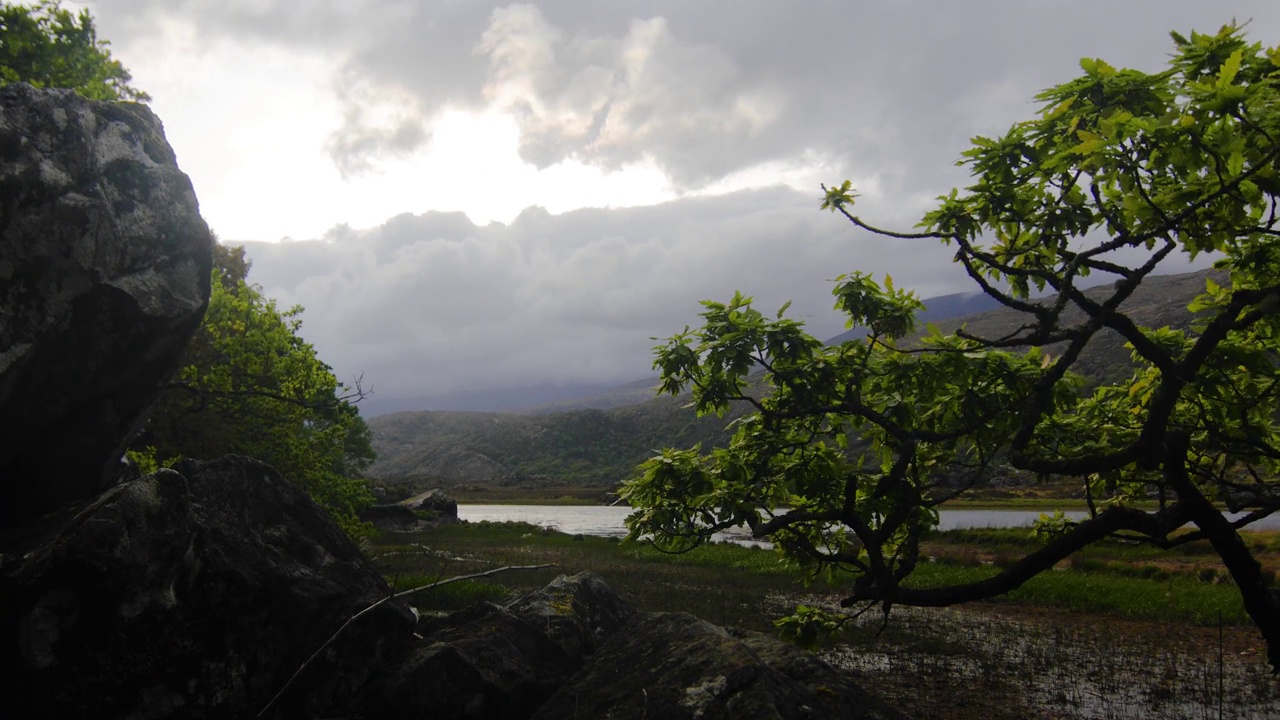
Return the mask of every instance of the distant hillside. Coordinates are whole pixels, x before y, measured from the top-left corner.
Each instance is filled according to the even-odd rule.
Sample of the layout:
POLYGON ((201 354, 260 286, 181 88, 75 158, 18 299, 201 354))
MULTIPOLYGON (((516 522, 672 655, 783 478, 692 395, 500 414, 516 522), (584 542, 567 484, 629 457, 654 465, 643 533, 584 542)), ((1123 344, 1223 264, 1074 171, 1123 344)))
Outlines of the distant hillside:
MULTIPOLYGON (((1189 302, 1204 289, 1205 279, 1211 277, 1224 285, 1227 281, 1224 273, 1212 269, 1192 273, 1154 277, 1144 282, 1124 304, 1123 309, 1136 323, 1153 328, 1169 327, 1186 331, 1194 318, 1186 309, 1189 302)), ((1119 381, 1132 372, 1130 353, 1120 335, 1108 330, 1095 337, 1073 367, 1072 371, 1097 381, 1119 381)), ((980 337, 995 338, 1008 335, 1025 322, 1027 316, 1002 306, 998 309, 969 316, 934 322, 946 334, 962 326, 970 333, 980 337)), ((1110 289, 1108 285, 1087 290, 1086 295, 1093 298, 1103 297, 1110 289)), ((1065 321, 1069 324, 1082 321, 1083 313, 1067 311, 1065 321)), ((1049 345, 1047 352, 1057 354, 1063 348, 1049 345)))
POLYGON ((545 403, 529 407, 522 407, 513 411, 525 414, 543 414, 588 409, 598 409, 602 410, 648 402, 655 398, 655 389, 659 383, 657 375, 583 396, 571 399, 545 403))
MULTIPOLYGON (((653 397, 654 380, 645 380, 575 402, 610 403, 604 407, 553 410, 532 414, 432 411, 404 412, 370 418, 369 422, 380 459, 369 470, 375 478, 409 477, 447 485, 567 485, 610 486, 630 476, 637 465, 663 446, 687 447, 700 442, 709 447, 728 440, 727 419, 696 418, 685 398, 653 397)), ((1184 307, 1203 287, 1208 271, 1153 278, 1142 286, 1124 306, 1133 318, 1146 326, 1186 328, 1192 319, 1184 307)), ((1094 379, 1120 380, 1130 371, 1129 354, 1119 336, 1107 332, 1094 340, 1076 366, 1076 371, 1094 379)), ((946 333, 963 326, 971 333, 986 337, 1006 336, 1025 321, 1025 315, 1004 308, 935 322, 946 333)), ((1098 296, 1107 288, 1094 288, 1088 294, 1098 296)), ((963 301, 949 306, 964 307, 963 301)))
POLYGON ((610 486, 628 477, 637 464, 667 445, 719 444, 725 440, 725 422, 715 418, 698 418, 685 406, 687 398, 664 397, 606 410, 587 409, 536 415, 438 411, 406 412, 369 419, 379 460, 369 471, 375 477, 417 477, 451 484, 508 485, 514 484, 535 485, 543 483, 610 486))
MULTIPOLYGON (((1002 307, 997 300, 981 292, 953 294, 924 299, 925 309, 917 314, 917 321, 922 324, 969 316, 1002 307)), ((829 340, 828 343, 834 345, 865 336, 865 328, 858 327, 849 330, 829 340)))

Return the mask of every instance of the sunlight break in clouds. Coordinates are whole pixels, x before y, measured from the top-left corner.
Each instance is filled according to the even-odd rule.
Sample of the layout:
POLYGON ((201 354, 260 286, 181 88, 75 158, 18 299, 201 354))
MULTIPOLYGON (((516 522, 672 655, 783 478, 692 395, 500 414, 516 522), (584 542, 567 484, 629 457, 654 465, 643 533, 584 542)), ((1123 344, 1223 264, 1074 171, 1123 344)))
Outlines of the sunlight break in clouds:
POLYGON ((664 174, 650 162, 629 162, 609 172, 569 158, 540 169, 520 158, 521 136, 511 113, 442 107, 423 124, 415 120, 421 111, 413 97, 394 87, 344 81, 341 55, 302 52, 283 46, 222 38, 197 41, 193 25, 167 17, 127 43, 113 44, 113 52, 134 73, 134 84, 154 96, 150 107, 162 118, 183 170, 192 178, 206 221, 226 241, 318 238, 334 226, 372 227, 403 212, 462 211, 475 223, 510 222, 526 207, 541 206, 557 213, 584 207, 623 207, 659 203, 675 197, 664 174), (360 116, 350 117, 351 97, 359 99, 360 116), (333 156, 343 152, 354 160, 339 167, 333 156))

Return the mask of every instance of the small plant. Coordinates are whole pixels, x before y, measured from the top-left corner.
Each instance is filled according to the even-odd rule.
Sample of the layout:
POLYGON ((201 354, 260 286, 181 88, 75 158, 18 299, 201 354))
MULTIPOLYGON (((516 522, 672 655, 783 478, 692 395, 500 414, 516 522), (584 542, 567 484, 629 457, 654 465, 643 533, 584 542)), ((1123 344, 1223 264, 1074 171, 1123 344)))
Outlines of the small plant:
POLYGON ((812 649, 817 647, 837 634, 851 618, 847 615, 832 613, 821 608, 802 605, 797 605, 793 615, 779 619, 774 623, 784 637, 802 647, 812 649))

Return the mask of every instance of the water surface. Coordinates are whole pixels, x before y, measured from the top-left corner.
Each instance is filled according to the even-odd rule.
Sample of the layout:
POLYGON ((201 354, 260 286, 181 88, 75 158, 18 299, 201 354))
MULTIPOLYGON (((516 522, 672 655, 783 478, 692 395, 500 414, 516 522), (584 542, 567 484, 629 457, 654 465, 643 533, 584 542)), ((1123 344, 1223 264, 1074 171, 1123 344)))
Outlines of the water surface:
MULTIPOLYGON (((524 522, 543 527, 550 527, 565 533, 598 536, 622 536, 626 534, 625 519, 633 510, 626 506, 481 505, 459 504, 458 514, 460 519, 476 522, 483 521, 511 521, 524 522)), ((1029 527, 1044 513, 1053 513, 1052 509, 1037 510, 1017 509, 945 509, 940 512, 939 529, 994 528, 1029 527)), ((1280 530, 1280 513, 1250 525, 1251 530, 1280 530)), ((1077 520, 1088 516, 1085 511, 1067 511, 1064 515, 1077 520)), ((731 539, 747 539, 745 533, 728 533, 731 539)))

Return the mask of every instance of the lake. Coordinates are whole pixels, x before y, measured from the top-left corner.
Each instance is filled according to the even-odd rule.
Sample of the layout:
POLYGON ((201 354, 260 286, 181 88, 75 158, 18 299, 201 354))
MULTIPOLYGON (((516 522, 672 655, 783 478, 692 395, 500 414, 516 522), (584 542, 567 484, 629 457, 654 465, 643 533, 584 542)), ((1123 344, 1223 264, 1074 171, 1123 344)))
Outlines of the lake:
MULTIPOLYGON (((631 508, 624 506, 479 505, 463 504, 458 506, 459 519, 473 522, 488 521, 511 521, 524 522, 543 527, 551 527, 565 533, 598 536, 622 536, 626 534, 624 520, 631 512, 631 508)), ((940 511, 939 529, 1030 527, 1043 512, 1050 510, 958 509, 940 511)), ((1280 516, 1273 515, 1250 526, 1254 530, 1280 530, 1280 516)), ((738 541, 749 540, 745 533, 728 533, 723 538, 738 541)), ((1074 519, 1082 519, 1088 515, 1083 511, 1071 511, 1064 514, 1074 519)))

